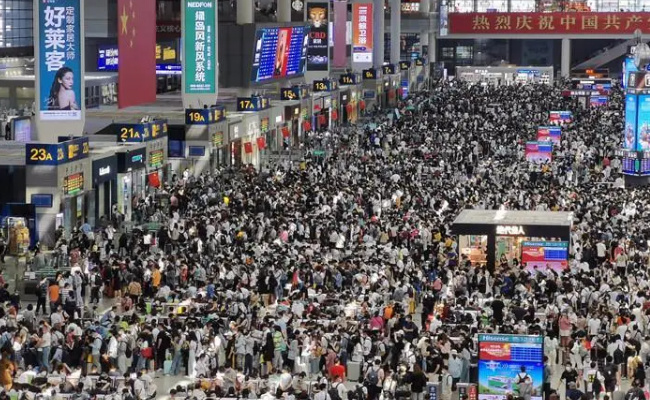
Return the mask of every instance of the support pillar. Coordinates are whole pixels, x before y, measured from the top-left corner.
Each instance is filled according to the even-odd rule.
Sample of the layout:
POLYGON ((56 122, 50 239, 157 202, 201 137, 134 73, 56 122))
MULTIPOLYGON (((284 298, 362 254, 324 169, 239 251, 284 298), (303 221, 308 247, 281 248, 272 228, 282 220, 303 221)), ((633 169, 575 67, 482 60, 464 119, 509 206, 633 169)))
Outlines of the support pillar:
POLYGON ((373 55, 373 68, 382 68, 384 61, 384 33, 385 31, 384 0, 375 0, 373 7, 374 26, 373 35, 374 48, 373 55))
POLYGON ((429 63, 433 63, 437 62, 437 37, 434 31, 430 30, 427 32, 428 36, 428 57, 429 63))
POLYGON ((237 0, 236 9, 236 21, 238 25, 246 24, 250 24, 254 23, 254 10, 253 6, 254 2, 250 0, 237 0))
POLYGON ((430 11, 430 0, 420 1, 420 12, 424 14, 428 14, 430 11))
POLYGON ((562 38, 561 55, 561 77, 569 77, 571 68, 571 44, 570 39, 566 38, 562 38))
POLYGON ((391 0, 390 7, 391 7, 390 32, 390 64, 398 64, 400 60, 401 17, 401 0, 391 0))
POLYGON ((278 0, 277 5, 277 22, 291 22, 291 0, 278 0))

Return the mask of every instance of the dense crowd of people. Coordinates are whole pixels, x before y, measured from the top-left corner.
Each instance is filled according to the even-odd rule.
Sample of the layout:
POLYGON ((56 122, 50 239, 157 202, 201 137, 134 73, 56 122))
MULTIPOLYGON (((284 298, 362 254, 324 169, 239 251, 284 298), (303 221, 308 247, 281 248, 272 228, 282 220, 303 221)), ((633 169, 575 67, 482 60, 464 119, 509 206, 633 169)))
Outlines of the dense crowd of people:
MULTIPOLYGON (((170 398, 243 397, 329 400, 407 398, 422 400, 428 381, 440 381, 442 399, 448 399, 458 383, 475 382, 476 332, 543 334, 547 369, 543 393, 549 398, 554 391, 575 400, 586 394, 613 394, 627 377, 636 389, 645 387, 650 342, 648 269, 650 265, 647 188, 621 188, 620 161, 613 157, 622 137, 622 94, 620 88, 612 89, 607 106, 584 108, 561 96, 561 85, 484 86, 455 81, 438 83, 400 103, 399 112, 379 110, 370 124, 334 129, 314 136, 312 141, 327 144, 327 157, 306 156, 300 164, 285 163, 258 171, 252 168, 179 178, 163 187, 166 207, 143 198, 142 202, 160 222, 159 229, 137 229, 126 233, 106 219, 95 233, 86 223, 73 236, 62 234, 58 244, 71 258, 72 269, 39 283, 36 306, 13 301, 0 308, 0 382, 5 392, 86 398, 101 394, 123 399, 147 399, 159 396, 155 375, 187 376, 191 383, 172 388, 170 398), (462 209, 554 210, 574 212, 569 267, 561 273, 539 267, 533 275, 523 267, 518 257, 500 257, 496 265, 473 264, 460 250, 450 224, 462 209), (549 164, 529 165, 524 156, 525 141, 534 139, 538 125, 547 125, 550 110, 572 110, 575 120, 563 127, 562 140, 549 164), (567 389, 551 387, 553 370, 559 364, 567 367, 560 378, 567 389), (113 299, 113 307, 100 314, 96 306, 102 298, 113 299)), ((523 370, 515 397, 531 399, 530 380, 523 370)))

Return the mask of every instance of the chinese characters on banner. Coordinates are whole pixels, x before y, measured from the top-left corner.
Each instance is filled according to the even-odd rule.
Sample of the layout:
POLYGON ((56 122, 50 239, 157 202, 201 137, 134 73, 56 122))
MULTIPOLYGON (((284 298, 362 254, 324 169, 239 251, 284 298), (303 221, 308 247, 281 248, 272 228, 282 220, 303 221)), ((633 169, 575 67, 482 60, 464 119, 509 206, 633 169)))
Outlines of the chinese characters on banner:
POLYGON ((184 50, 184 60, 185 82, 184 91, 188 94, 215 93, 216 43, 215 4, 214 0, 185 1, 185 33, 183 46, 184 50))
POLYGON ((40 28, 39 43, 39 51, 37 56, 39 93, 38 106, 41 120, 81 120, 81 107, 85 104, 81 89, 84 85, 81 74, 81 57, 80 18, 81 14, 80 0, 48 0, 39 2, 39 19, 38 23, 40 28))
POLYGON ((362 63, 372 62, 373 58, 373 3, 353 3, 353 19, 352 23, 353 33, 353 41, 352 46, 353 62, 362 63))
POLYGON ((449 14, 449 34, 474 34, 479 33, 502 34, 591 34, 595 33, 604 34, 632 34, 637 28, 646 33, 650 28, 650 13, 620 12, 578 13, 573 12, 555 12, 551 13, 455 13, 449 14))

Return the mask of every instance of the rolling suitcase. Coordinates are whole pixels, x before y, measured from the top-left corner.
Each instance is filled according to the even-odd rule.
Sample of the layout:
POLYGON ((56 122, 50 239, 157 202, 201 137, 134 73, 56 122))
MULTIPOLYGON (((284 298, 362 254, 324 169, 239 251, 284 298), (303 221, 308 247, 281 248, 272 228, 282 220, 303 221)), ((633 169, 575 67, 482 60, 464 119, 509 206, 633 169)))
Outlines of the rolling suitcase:
POLYGON ((172 360, 168 359, 164 361, 164 366, 163 371, 164 375, 171 375, 172 364, 172 360))
POLYGON ((348 361, 347 366, 347 380, 349 381, 360 382, 361 378, 361 370, 362 364, 359 362, 348 361))

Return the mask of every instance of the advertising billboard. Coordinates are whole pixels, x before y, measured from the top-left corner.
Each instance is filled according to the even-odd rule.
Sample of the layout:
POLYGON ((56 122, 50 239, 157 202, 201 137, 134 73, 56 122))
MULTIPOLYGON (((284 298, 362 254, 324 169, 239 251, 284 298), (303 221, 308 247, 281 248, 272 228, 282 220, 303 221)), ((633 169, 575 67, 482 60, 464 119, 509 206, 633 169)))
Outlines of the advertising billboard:
POLYGON ((373 3, 353 3, 352 27, 353 31, 352 36, 352 61, 358 63, 367 63, 372 62, 373 58, 373 3))
POLYGON ((519 395, 519 385, 522 379, 530 379, 532 386, 532 393, 531 400, 542 400, 544 371, 543 336, 491 334, 478 334, 479 351, 478 372, 478 384, 479 400, 505 400, 510 392, 519 395), (525 373, 520 372, 525 366, 525 373))
POLYGON ((277 79, 301 76, 305 71, 305 64, 309 29, 304 27, 298 26, 296 27, 284 27, 262 28, 258 29, 256 34, 253 65, 252 66, 252 81, 257 83, 277 79))
POLYGON ((81 109, 84 103, 82 92, 83 83, 81 78, 82 70, 81 58, 83 49, 81 45, 81 28, 80 19, 81 15, 80 0, 44 0, 38 2, 39 46, 39 51, 37 55, 38 73, 38 81, 40 97, 37 101, 39 107, 41 120, 80 120, 82 116, 81 109))
POLYGON ((99 46, 98 51, 97 66, 97 70, 102 71, 117 71, 119 63, 119 51, 117 45, 113 46, 99 46))
POLYGON ((637 137, 636 144, 636 150, 641 151, 646 151, 650 150, 650 95, 638 95, 637 114, 637 129, 636 133, 637 137))
POLYGON ((216 93, 215 85, 216 53, 216 32, 215 19, 216 7, 215 0, 203 0, 199 1, 184 1, 185 21, 183 43, 183 59, 185 67, 185 94, 216 93))
POLYGON ((200 1, 184 1, 184 15, 185 19, 183 45, 185 72, 186 70, 184 92, 188 94, 216 93, 215 83, 216 55, 216 7, 215 0, 202 0, 200 1))
POLYGON ((530 142, 526 142, 525 151, 525 156, 527 161, 535 163, 543 163, 550 162, 552 159, 553 144, 549 142, 528 141, 530 142))
POLYGON ((535 269, 542 271, 548 269, 552 269, 559 273, 568 268, 568 242, 562 241, 558 242, 540 241, 525 241, 521 243, 522 254, 521 259, 527 270, 533 273, 535 269))
POLYGON ((329 68, 329 38, 328 40, 329 32, 328 26, 329 14, 329 2, 311 2, 307 4, 307 16, 310 29, 308 37, 307 54, 307 71, 327 71, 329 68))
POLYGON ((624 149, 629 150, 636 150, 637 115, 637 95, 633 94, 626 94, 625 101, 625 111, 624 136, 623 145, 624 149))
POLYGON ((573 122, 573 116, 571 111, 550 111, 549 116, 549 123, 553 125, 564 125, 573 122))
POLYGON ((633 12, 539 12, 483 12, 475 13, 469 12, 457 13, 453 12, 448 14, 449 34, 504 34, 527 35, 548 34, 563 35, 561 34, 582 35, 607 34, 615 35, 632 34, 638 29, 644 32, 650 31, 650 21, 633 12))
POLYGON ((548 141, 552 142, 554 144, 559 146, 561 143, 561 128, 557 126, 539 126, 537 132, 537 141, 543 142, 548 141))

